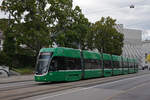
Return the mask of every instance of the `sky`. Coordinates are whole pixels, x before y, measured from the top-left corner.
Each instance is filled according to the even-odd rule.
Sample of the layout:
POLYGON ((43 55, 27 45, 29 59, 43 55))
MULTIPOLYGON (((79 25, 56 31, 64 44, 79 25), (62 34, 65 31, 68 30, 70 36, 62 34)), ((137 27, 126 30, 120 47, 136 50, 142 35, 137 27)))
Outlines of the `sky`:
MULTIPOLYGON (((143 31, 143 38, 146 39, 150 39, 150 0, 73 0, 73 2, 74 6, 79 5, 82 10, 83 14, 89 19, 89 21, 94 23, 95 22, 99 20, 102 16, 105 17, 109 16, 117 20, 117 24, 123 24, 125 28, 139 29, 143 31), (134 8, 130 8, 130 5, 134 5, 134 8)), ((8 15, 5 15, 3 11, 2 13, 0 10, 0 18, 8 18, 8 15)), ((0 6, 2 1, 3 0, 0 0, 0 6)))
POLYGON ((94 22, 100 20, 100 19, 103 15, 105 17, 109 16, 112 17, 112 18, 117 20, 117 24, 123 24, 125 28, 129 28, 142 30, 143 32, 143 38, 146 39, 150 39, 150 0, 74 0, 73 4, 76 5, 80 6, 84 15, 90 20, 88 21, 94 22), (134 5, 134 8, 130 8, 130 5, 134 5))

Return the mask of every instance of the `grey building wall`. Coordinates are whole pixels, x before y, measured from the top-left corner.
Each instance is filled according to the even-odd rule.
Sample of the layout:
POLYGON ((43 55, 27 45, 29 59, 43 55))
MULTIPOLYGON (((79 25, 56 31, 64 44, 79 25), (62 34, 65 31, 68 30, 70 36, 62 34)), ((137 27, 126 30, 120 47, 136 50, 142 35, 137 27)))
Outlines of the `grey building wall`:
POLYGON ((142 62, 143 49, 142 46, 142 32, 141 30, 133 29, 128 29, 123 27, 123 24, 119 24, 114 27, 121 33, 124 34, 124 44, 122 56, 134 58, 136 58, 138 61, 140 65, 142 62))

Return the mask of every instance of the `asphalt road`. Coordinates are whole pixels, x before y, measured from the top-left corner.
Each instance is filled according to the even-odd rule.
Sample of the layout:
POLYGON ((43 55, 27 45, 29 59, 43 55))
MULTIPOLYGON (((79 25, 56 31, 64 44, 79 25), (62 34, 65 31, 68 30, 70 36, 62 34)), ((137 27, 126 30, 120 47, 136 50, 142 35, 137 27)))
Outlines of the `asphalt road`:
POLYGON ((2 88, 3 89, 9 88, 22 86, 35 84, 35 82, 33 81, 26 81, 24 82, 19 82, 13 83, 9 83, 5 84, 7 83, 3 84, 0 84, 0 92, 2 88))
POLYGON ((148 75, 145 75, 129 78, 124 79, 107 83, 103 84, 97 84, 93 86, 80 87, 73 89, 61 91, 53 93, 45 94, 46 95, 41 95, 29 98, 26 98, 26 100, 150 100, 150 74, 146 74, 148 75))

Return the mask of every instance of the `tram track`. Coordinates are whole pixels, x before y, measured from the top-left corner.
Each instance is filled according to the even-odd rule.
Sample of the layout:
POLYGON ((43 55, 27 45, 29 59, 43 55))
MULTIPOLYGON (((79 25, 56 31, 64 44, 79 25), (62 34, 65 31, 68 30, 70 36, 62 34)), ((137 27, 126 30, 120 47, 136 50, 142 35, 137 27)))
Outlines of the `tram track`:
MULTIPOLYGON (((9 83, 11 82, 4 84, 0 84, 0 91, 5 91, 17 89, 29 87, 33 87, 41 85, 45 85, 48 84, 49 86, 49 83, 38 83, 32 80, 30 81, 25 81, 27 80, 23 81, 15 82, 9 83)), ((56 85, 60 83, 58 83, 50 83, 50 85, 54 85, 52 84, 56 85)), ((64 84, 62 81, 61 84, 64 84)), ((89 79, 92 80, 94 79, 89 79)), ((144 74, 144 73, 143 72, 143 74, 144 74)), ((101 79, 102 79, 102 78, 101 77, 101 79)), ((82 81, 83 81, 83 80, 82 79, 82 81)), ((79 81, 78 80, 78 82, 79 82, 79 81)), ((71 83, 71 82, 70 81, 70 83, 71 83)))
POLYGON ((5 91, 14 89, 26 87, 31 86, 35 84, 36 83, 32 80, 33 81, 28 82, 30 81, 25 81, 13 83, 1 84, 0 85, 0 91, 5 91))
POLYGON ((138 74, 131 74, 127 75, 123 75, 111 77, 104 78, 100 78, 85 80, 75 82, 63 83, 59 84, 59 83, 54 84, 50 83, 42 83, 32 84, 34 85, 24 87, 8 89, 0 92, 0 99, 3 100, 18 100, 27 98, 35 96, 44 94, 51 93, 64 90, 70 89, 78 87, 81 87, 89 85, 100 84, 109 82, 118 80, 131 77, 138 76, 138 74))
POLYGON ((29 87, 35 87, 37 85, 33 84, 29 84, 31 85, 26 85, 14 87, 1 88, 0 91, 6 91, 18 89, 21 89, 29 87))
POLYGON ((4 82, 0 82, 0 86, 2 84, 8 84, 21 82, 28 82, 33 81, 33 79, 31 80, 24 80, 18 81, 14 81, 6 82, 8 81, 4 82))

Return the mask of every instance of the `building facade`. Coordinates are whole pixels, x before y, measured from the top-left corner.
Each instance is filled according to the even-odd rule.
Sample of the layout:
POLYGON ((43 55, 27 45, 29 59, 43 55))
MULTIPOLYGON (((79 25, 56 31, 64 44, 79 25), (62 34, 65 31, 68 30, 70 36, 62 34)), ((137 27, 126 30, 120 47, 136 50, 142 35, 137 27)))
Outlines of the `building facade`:
POLYGON ((143 45, 142 40, 142 32, 141 30, 133 29, 128 29, 123 27, 123 24, 118 24, 120 25, 116 25, 115 27, 120 33, 124 34, 124 43, 122 55, 123 56, 131 58, 135 58, 137 59, 139 64, 141 65, 143 61, 142 62, 143 55, 142 57, 143 53, 142 43, 143 45))
POLYGON ((144 42, 143 40, 143 45, 142 46, 143 50, 142 61, 143 61, 142 64, 144 66, 148 66, 150 69, 150 62, 147 62, 146 57, 147 59, 147 57, 150 53, 150 40, 145 40, 144 42))

